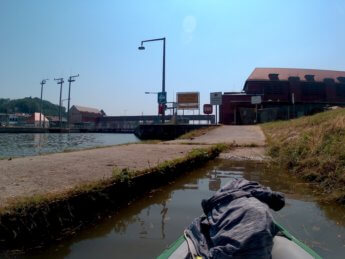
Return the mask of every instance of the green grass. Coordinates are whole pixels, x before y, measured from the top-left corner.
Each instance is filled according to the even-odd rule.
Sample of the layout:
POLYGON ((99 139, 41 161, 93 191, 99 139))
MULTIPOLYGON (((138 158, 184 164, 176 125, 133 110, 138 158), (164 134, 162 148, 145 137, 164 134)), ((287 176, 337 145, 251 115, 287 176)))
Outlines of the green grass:
POLYGON ((163 142, 162 140, 142 140, 138 142, 135 142, 135 144, 159 144, 163 142))
POLYGON ((323 192, 324 200, 331 201, 336 201, 345 205, 345 109, 340 108, 338 109, 317 114, 312 116, 304 117, 288 121, 281 121, 263 124, 261 126, 267 138, 268 149, 268 153, 272 158, 272 163, 284 168, 305 179, 318 184, 323 192))

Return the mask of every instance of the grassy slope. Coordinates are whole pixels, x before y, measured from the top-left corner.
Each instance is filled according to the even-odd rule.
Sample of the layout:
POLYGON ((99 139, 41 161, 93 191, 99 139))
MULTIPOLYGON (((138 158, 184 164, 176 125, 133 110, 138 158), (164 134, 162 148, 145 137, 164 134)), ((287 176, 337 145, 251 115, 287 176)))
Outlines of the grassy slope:
POLYGON ((282 121, 263 124, 262 128, 267 138, 269 155, 273 158, 273 162, 312 182, 318 183, 326 195, 324 195, 326 200, 334 200, 345 205, 345 109, 337 109, 289 121, 282 121))

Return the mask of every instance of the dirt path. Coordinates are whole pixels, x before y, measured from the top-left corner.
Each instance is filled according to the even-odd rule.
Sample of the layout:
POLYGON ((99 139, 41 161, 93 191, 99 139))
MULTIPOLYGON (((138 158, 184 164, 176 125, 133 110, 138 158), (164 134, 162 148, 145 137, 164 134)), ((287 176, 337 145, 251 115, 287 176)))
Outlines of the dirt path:
POLYGON ((260 127, 258 126, 224 126, 217 127, 217 128, 208 132, 204 135, 190 139, 179 139, 171 141, 165 142, 167 143, 176 144, 180 143, 199 144, 206 144, 229 143, 234 143, 238 145, 250 145, 265 146, 265 137, 260 127))
POLYGON ((42 194, 52 192, 60 192, 74 187, 75 185, 98 180, 112 176, 113 167, 126 168, 137 170, 153 167, 164 161, 182 157, 194 148, 199 147, 194 145, 175 145, 153 144, 132 144, 130 145, 124 145, 65 153, 18 158, 10 160, 0 160, 0 207, 6 205, 6 200, 20 196, 30 196, 36 194, 42 194))

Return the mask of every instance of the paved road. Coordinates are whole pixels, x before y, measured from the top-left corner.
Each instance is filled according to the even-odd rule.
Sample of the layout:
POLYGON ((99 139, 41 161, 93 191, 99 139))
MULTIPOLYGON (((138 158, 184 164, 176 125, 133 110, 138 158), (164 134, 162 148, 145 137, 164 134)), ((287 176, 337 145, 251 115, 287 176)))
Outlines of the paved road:
POLYGON ((204 135, 190 139, 180 139, 166 142, 172 144, 184 143, 195 144, 207 144, 228 143, 235 143, 238 145, 249 145, 254 144, 260 146, 265 146, 265 137, 260 127, 258 126, 224 126, 217 127, 217 128, 208 132, 204 135))

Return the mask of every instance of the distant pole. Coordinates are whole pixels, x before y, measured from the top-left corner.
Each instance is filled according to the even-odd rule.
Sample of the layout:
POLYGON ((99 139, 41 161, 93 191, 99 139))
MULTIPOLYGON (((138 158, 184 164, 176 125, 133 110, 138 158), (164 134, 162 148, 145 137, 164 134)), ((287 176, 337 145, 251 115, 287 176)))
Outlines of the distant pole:
POLYGON ((41 95, 40 110, 40 118, 39 123, 40 127, 42 127, 41 118, 42 114, 43 98, 42 100, 43 96, 43 87, 45 83, 46 85, 46 81, 50 79, 43 79, 40 84, 41 84, 41 95))
POLYGON ((60 84, 60 91, 59 106, 59 125, 61 129, 62 126, 62 116, 61 112, 62 112, 61 110, 62 106, 61 108, 62 104, 62 86, 64 82, 63 78, 59 78, 57 79, 53 79, 58 82, 56 83, 59 84, 60 84))
MULTIPOLYGON (((165 92, 165 60, 166 44, 166 40, 167 39, 163 38, 163 61, 162 78, 162 92, 165 92)), ((165 121, 165 107, 164 107, 162 115, 162 123, 166 122, 165 121)))
POLYGON ((68 102, 67 118, 67 124, 69 129, 70 127, 70 112, 69 114, 70 110, 69 112, 70 108, 70 100, 71 84, 71 83, 76 81, 75 80, 74 78, 79 77, 79 73, 78 75, 72 76, 70 76, 68 80, 69 84, 68 102))

